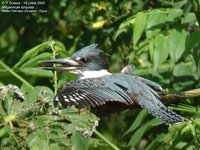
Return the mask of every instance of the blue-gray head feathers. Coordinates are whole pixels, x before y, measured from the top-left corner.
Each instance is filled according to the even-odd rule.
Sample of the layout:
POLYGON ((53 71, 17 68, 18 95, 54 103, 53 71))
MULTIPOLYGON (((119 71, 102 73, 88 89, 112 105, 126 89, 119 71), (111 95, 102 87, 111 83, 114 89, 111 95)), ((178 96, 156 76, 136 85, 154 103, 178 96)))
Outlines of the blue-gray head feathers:
POLYGON ((103 51, 98 48, 97 49, 98 44, 93 44, 88 46, 87 46, 79 50, 75 53, 73 54, 71 58, 78 61, 81 65, 82 63, 83 68, 87 70, 96 70, 107 69, 108 67, 108 62, 106 56, 106 55, 103 51))

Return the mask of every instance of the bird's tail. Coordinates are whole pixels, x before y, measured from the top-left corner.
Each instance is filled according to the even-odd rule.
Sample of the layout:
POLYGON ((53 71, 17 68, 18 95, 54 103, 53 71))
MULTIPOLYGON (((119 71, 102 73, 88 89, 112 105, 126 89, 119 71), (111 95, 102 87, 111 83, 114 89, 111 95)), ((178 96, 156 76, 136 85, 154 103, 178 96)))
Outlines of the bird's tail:
POLYGON ((158 95, 156 96, 152 96, 152 99, 150 100, 143 100, 141 99, 146 99, 146 97, 141 96, 139 100, 137 102, 139 105, 145 109, 151 114, 155 117, 156 117, 162 120, 167 123, 172 124, 181 122, 186 121, 188 120, 184 117, 178 114, 173 111, 168 109, 161 101, 159 101, 158 95))
POLYGON ((172 124, 186 121, 188 120, 184 117, 178 114, 173 111, 169 110, 167 107, 163 106, 161 107, 155 111, 153 110, 148 110, 147 108, 147 112, 148 111, 154 116, 162 120, 167 123, 172 124))

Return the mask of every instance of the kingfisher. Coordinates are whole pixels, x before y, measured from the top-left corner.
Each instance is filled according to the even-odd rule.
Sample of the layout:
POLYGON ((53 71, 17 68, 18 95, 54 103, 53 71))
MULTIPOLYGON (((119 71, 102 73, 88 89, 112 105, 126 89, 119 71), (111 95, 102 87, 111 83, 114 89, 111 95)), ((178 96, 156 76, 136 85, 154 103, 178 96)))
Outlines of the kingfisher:
POLYGON ((147 79, 131 74, 133 68, 129 65, 122 69, 121 73, 113 73, 113 74, 108 71, 108 64, 107 55, 103 51, 99 49, 97 44, 92 44, 81 49, 74 53, 71 57, 67 58, 62 58, 47 60, 40 61, 40 63, 44 65, 49 65, 41 68, 46 70, 59 71, 67 71, 72 73, 77 76, 77 80, 70 81, 65 84, 58 92, 54 99, 54 105, 56 108, 60 102, 63 108, 69 107, 73 105, 79 108, 93 108, 105 105, 111 104, 118 103, 118 106, 127 106, 127 108, 134 108, 135 106, 139 106, 147 110, 153 116, 160 119, 165 122, 171 124, 182 122, 188 120, 186 118, 170 110, 160 101, 159 91, 161 94, 164 90, 161 86, 147 79), (57 66, 53 66, 53 64, 57 64, 57 66))

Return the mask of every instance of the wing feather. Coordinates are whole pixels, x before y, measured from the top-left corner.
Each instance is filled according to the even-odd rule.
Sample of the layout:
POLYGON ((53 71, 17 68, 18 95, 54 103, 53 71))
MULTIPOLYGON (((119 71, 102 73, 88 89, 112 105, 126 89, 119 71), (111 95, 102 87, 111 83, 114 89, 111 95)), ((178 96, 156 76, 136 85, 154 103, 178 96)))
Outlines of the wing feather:
POLYGON ((54 105, 57 106, 59 101, 61 103, 63 107, 66 107, 74 105, 82 108, 83 107, 94 107, 102 105, 109 101, 115 101, 127 104, 133 103, 131 99, 126 92, 124 92, 121 88, 114 84, 106 78, 105 79, 97 78, 90 79, 92 78, 88 79, 84 79, 80 80, 72 81, 66 84, 58 93, 55 97, 54 100, 54 105))
POLYGON ((124 104, 130 106, 136 103, 146 110, 151 114, 156 117, 166 122, 171 123, 175 123, 185 121, 187 120, 183 117, 170 110, 165 106, 162 103, 159 96, 155 90, 162 89, 152 82, 147 80, 143 80, 139 79, 127 74, 116 74, 114 75, 101 77, 99 78, 91 78, 73 81, 66 84, 57 94, 54 99, 54 104, 56 107, 60 101, 63 107, 66 107, 74 105, 80 108, 87 107, 93 107, 100 106, 108 102, 119 102, 124 104))

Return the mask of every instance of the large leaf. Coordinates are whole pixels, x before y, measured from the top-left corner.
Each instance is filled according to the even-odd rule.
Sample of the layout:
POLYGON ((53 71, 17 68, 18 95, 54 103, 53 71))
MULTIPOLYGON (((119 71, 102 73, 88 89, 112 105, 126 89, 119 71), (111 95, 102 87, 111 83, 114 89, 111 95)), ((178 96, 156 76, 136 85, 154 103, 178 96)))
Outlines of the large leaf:
POLYGON ((116 40, 118 36, 124 32, 127 32, 127 28, 131 26, 130 25, 135 23, 135 16, 132 16, 128 18, 123 22, 121 23, 119 27, 115 33, 113 37, 114 40, 116 40))
POLYGON ((134 26, 133 29, 133 40, 134 48, 141 37, 142 35, 142 34, 144 31, 146 27, 148 18, 148 14, 146 13, 139 13, 136 15, 135 22, 133 25, 134 26))
POLYGON ((167 12, 166 21, 172 22, 176 22, 180 20, 181 19, 181 15, 183 15, 183 10, 179 9, 167 9, 166 14, 167 12))
POLYGON ((183 30, 180 31, 176 30, 172 30, 169 36, 169 44, 170 56, 173 62, 177 62, 181 57, 183 54, 185 50, 185 44, 187 36, 187 32, 183 30))
POLYGON ((181 76, 194 76, 194 65, 191 63, 179 63, 181 64, 176 65, 173 70, 173 75, 178 77, 181 76))
POLYGON ((156 36, 155 39, 155 48, 153 57, 154 63, 155 68, 156 68, 166 60, 169 54, 169 45, 168 38, 161 34, 160 34, 156 36))
POLYGON ((73 132, 72 141, 72 149, 77 150, 87 150, 89 146, 89 141, 88 137, 84 137, 83 135, 76 131, 75 132, 74 134, 73 132))
POLYGON ((149 39, 153 38, 156 35, 161 31, 161 27, 163 26, 165 22, 165 18, 166 16, 164 12, 160 10, 152 10, 154 11, 150 11, 148 19, 147 26, 146 37, 149 39))
POLYGON ((28 144, 31 149, 32 150, 38 150, 40 149, 45 150, 49 150, 49 144, 48 133, 43 130, 39 130, 37 131, 28 138, 27 141, 28 144))
POLYGON ((189 13, 188 12, 186 16, 185 14, 183 19, 182 17, 182 23, 188 23, 195 22, 196 21, 196 17, 194 13, 190 12, 189 13))
POLYGON ((45 42, 36 46, 29 50, 24 53, 24 54, 18 62, 19 63, 15 64, 14 68, 16 68, 20 66, 24 63, 25 63, 24 66, 25 66, 31 62, 36 60, 41 57, 49 57, 47 53, 42 55, 43 56, 37 56, 40 52, 47 50, 49 48, 51 48, 53 52, 57 52, 63 55, 67 54, 66 53, 66 51, 64 46, 61 42, 57 41, 48 41, 46 42, 45 42), (34 59, 35 60, 30 60, 28 59, 33 59, 33 57, 34 59), (34 58, 35 56, 37 57, 35 58, 34 58), (29 62, 26 62, 27 61, 29 62))
POLYGON ((187 53, 194 49, 195 48, 199 45, 200 37, 200 32, 199 31, 195 31, 197 32, 194 32, 190 35, 187 36, 186 43, 185 42, 186 46, 186 51, 187 53))
POLYGON ((14 68, 19 67, 21 65, 30 58, 37 55, 38 53, 50 47, 50 43, 52 42, 48 41, 46 42, 45 42, 36 46, 29 50, 24 53, 24 54, 18 62, 19 63, 15 64, 14 68))

